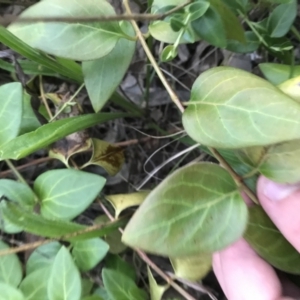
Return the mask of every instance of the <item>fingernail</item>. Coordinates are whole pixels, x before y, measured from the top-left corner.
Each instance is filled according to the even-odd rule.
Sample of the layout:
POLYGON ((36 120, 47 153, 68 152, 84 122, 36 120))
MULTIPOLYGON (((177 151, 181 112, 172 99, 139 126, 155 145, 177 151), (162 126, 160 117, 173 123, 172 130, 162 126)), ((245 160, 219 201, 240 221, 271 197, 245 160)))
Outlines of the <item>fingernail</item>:
POLYGON ((300 183, 294 184, 279 184, 267 179, 265 179, 265 185, 263 191, 264 195, 272 201, 280 201, 286 198, 295 192, 299 190, 300 190, 300 183))

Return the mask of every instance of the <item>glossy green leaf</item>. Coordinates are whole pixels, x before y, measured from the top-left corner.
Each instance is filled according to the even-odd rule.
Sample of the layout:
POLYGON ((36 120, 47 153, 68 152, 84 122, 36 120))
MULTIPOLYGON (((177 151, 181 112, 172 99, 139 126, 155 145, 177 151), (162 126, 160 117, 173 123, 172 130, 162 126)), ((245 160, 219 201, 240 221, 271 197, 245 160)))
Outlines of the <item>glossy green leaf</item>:
POLYGON ((168 177, 150 193, 131 219, 125 229, 122 240, 126 244, 135 248, 140 248, 151 253, 173 257, 183 257, 196 255, 200 252, 210 253, 224 248, 236 240, 243 234, 247 221, 247 208, 233 180, 226 170, 217 165, 209 163, 198 163, 181 168, 168 177))
POLYGON ((244 43, 234 40, 228 40, 227 43, 226 49, 233 52, 240 53, 251 53, 257 50, 260 44, 260 42, 258 38, 252 31, 247 31, 249 32, 245 32, 245 36, 246 42, 244 43))
POLYGON ((300 66, 293 66, 281 64, 273 63, 262 63, 258 65, 261 71, 268 81, 275 85, 278 85, 291 78, 295 77, 300 76, 300 66))
POLYGON ((9 47, 10 49, 15 51, 23 56, 40 64, 56 72, 74 80, 81 83, 83 80, 83 78, 80 65, 74 62, 71 64, 67 64, 66 61, 60 60, 58 63, 57 59, 52 58, 34 49, 27 44, 22 41, 10 32, 4 27, 0 26, 0 42, 9 47))
MULTIPOLYGON (((8 179, 0 179, 0 197, 4 196, 5 197, 12 201, 14 201, 24 206, 33 208, 36 202, 34 193, 32 191, 29 186, 23 183, 8 179)), ((17 233, 23 230, 17 226, 13 225, 9 220, 3 219, 2 213, 2 209, 4 202, 0 201, 0 228, 7 233, 17 233)))
POLYGON ((287 33, 294 22, 295 19, 297 15, 297 0, 292 0, 287 3, 282 4, 278 6, 273 10, 268 19, 267 27, 271 37, 282 37, 287 33))
MULTIPOLYGON (((112 51, 103 57, 96 60, 83 62, 82 67, 84 76, 84 80, 94 111, 96 112, 100 111, 107 101, 108 101, 112 94, 121 82, 130 64, 135 50, 136 44, 135 42, 124 39, 120 39, 112 51)), ((134 31, 130 27, 127 33, 132 35, 134 31)))
POLYGON ((216 148, 241 148, 262 145, 267 145, 300 138, 300 105, 292 99, 284 94, 277 88, 261 78, 245 71, 229 67, 217 67, 204 72, 198 78, 192 87, 191 98, 183 115, 183 125, 189 136, 199 143, 216 148))
MULTIPOLYGON (((34 22, 32 23, 15 23, 9 26, 10 31, 19 38, 34 48, 38 49, 50 54, 71 59, 80 61, 96 59, 104 56, 110 52, 115 46, 119 38, 124 36, 119 26, 118 22, 92 22, 88 23, 44 22, 34 22)), ((31 6, 22 13, 20 17, 67 17, 95 17, 109 15, 115 15, 115 11, 107 1, 86 0, 83 8, 80 0, 65 0, 62 2, 59 0, 45 0, 31 6)))
MULTIPOLYGON (((5 283, 12 286, 13 287, 17 287, 21 281, 22 277, 22 267, 18 257, 16 254, 8 254, 10 255, 0 256, 0 283, 5 283)), ((0 250, 5 250, 10 248, 7 244, 0 240, 0 250)), ((2 294, 2 289, 0 289, 1 293, 0 294, 2 294)))
POLYGON ((73 169, 57 169, 45 172, 36 179, 34 183, 34 190, 39 199, 41 214, 46 218, 70 220, 77 216, 85 210, 95 199, 105 185, 106 179, 98 175, 73 169))
POLYGON ((87 271, 92 269, 104 258, 107 253, 109 249, 109 245, 101 239, 99 238, 93 238, 95 239, 90 239, 82 241, 74 242, 73 245, 72 255, 78 268, 82 271, 87 271))
POLYGON ((56 241, 40 246, 33 251, 29 257, 26 264, 26 272, 27 276, 31 273, 32 273, 42 268, 46 268, 52 265, 54 259, 61 247, 60 243, 56 241))
POLYGON ((140 191, 134 193, 124 194, 108 195, 106 196, 107 200, 111 203, 115 210, 115 217, 117 218, 123 210, 124 210, 129 207, 136 206, 140 205, 143 202, 150 192, 151 191, 140 191))
POLYGON ((111 176, 116 175, 122 168, 125 160, 123 148, 113 145, 112 144, 102 140, 94 138, 91 139, 92 147, 93 151, 92 156, 88 162, 81 167, 83 168, 89 165, 97 165, 105 169, 106 172, 111 176))
POLYGON ((197 255, 189 257, 177 258, 170 258, 172 265, 176 275, 180 278, 186 279, 190 281, 197 281, 203 278, 211 270, 212 264, 212 254, 208 254, 202 253, 197 255))
POLYGON ((0 98, 1 102, 0 111, 0 146, 3 145, 16 137, 18 134, 20 127, 22 115, 22 104, 23 98, 22 91, 22 87, 20 83, 8 83, 0 87, 0 98))
POLYGON ((106 268, 114 270, 119 272, 128 277, 134 281, 136 280, 136 272, 134 266, 131 264, 122 259, 120 256, 111 254, 108 254, 105 259, 105 264, 106 268))
POLYGON ((24 296, 23 295, 20 290, 19 290, 15 287, 3 282, 0 282, 0 292, 1 290, 0 296, 0 300, 25 300, 24 296))
POLYGON ((193 28, 198 35, 203 39, 212 45, 218 47, 222 48, 226 47, 227 43, 226 38, 226 34, 223 22, 221 17, 214 7, 209 7, 208 9, 202 17, 196 20, 191 23, 193 28))
POLYGON ((51 269, 50 264, 49 266, 40 268, 31 273, 25 277, 23 281, 21 283, 19 288, 22 293, 24 294, 25 298, 25 300, 48 300, 47 289, 48 282, 51 269))
POLYGON ((97 114, 87 114, 82 116, 67 118, 69 119, 63 119, 44 125, 40 127, 36 130, 32 132, 22 135, 10 141, 0 148, 0 160, 7 159, 19 159, 24 157, 38 150, 43 148, 64 137, 70 134, 107 121, 123 117, 128 116, 128 114, 120 113, 101 113, 97 114))
POLYGON ((151 300, 161 300, 164 293, 169 287, 169 284, 162 285, 158 285, 148 265, 147 266, 147 270, 149 283, 150 295, 151 300))
POLYGON ((81 281, 80 274, 68 250, 63 246, 57 254, 53 263, 48 281, 47 292, 49 300, 79 300, 81 297, 81 281))
POLYGON ((58 220, 54 220, 46 219, 39 215, 30 211, 19 205, 13 202, 4 201, 2 209, 2 213, 4 217, 17 226, 30 233, 46 237, 53 238, 60 238, 64 240, 73 241, 85 240, 86 239, 103 236, 109 233, 126 224, 127 219, 122 219, 102 225, 100 228, 98 227, 91 231, 82 232, 86 230, 90 227, 85 226, 75 223, 66 221, 58 220))
POLYGON ((25 134, 25 133, 36 130, 37 128, 41 126, 41 125, 36 116, 32 108, 31 103, 31 98, 29 94, 25 92, 24 91, 23 100, 23 110, 20 128, 19 133, 19 135, 25 134))
POLYGON ((102 273, 103 282, 106 289, 111 300, 129 299, 132 300, 146 300, 147 296, 144 290, 138 288, 134 281, 128 277, 121 273, 117 271, 105 268, 103 268, 102 273))
POLYGON ((235 40, 241 42, 241 43, 245 42, 244 29, 236 15, 234 14, 224 2, 223 0, 210 0, 210 7, 213 7, 219 15, 221 17, 227 39, 235 40))
POLYGON ((250 244, 255 251, 267 261, 275 267, 286 272, 294 274, 300 274, 300 255, 284 237, 272 222, 260 206, 254 206, 249 208, 249 221, 247 230, 245 234, 245 238, 250 244))

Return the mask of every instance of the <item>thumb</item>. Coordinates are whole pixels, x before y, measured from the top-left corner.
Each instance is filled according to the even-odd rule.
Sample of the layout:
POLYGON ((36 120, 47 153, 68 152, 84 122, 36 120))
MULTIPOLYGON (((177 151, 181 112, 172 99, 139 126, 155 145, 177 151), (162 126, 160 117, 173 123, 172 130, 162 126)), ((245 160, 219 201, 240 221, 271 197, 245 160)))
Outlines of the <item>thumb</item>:
POLYGON ((273 222, 291 244, 300 252, 300 238, 299 240, 300 232, 300 183, 294 184, 279 184, 272 181, 262 176, 258 179, 257 191, 258 197, 262 206, 273 222))

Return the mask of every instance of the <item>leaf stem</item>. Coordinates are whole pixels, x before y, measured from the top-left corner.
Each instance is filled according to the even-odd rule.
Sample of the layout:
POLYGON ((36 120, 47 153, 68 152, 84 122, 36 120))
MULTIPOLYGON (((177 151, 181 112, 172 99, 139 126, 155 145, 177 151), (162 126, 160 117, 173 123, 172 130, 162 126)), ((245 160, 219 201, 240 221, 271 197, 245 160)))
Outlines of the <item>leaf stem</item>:
POLYGON ((212 153, 215 157, 220 163, 229 173, 232 177, 236 183, 239 188, 240 186, 247 195, 254 203, 259 204, 259 202, 256 196, 251 190, 243 181, 243 180, 233 169, 221 155, 216 149, 209 147, 208 148, 212 153))
POLYGON ((55 120, 60 113, 63 112, 64 109, 72 102, 82 89, 85 85, 84 82, 77 90, 69 100, 64 103, 54 116, 52 116, 49 122, 49 123, 55 120))
MULTIPOLYGON (((160 69, 146 42, 142 33, 139 28, 137 24, 134 20, 131 20, 132 26, 133 26, 139 40, 148 58, 156 72, 162 83, 163 84, 172 100, 178 108, 179 109, 182 114, 184 110, 184 108, 176 94, 171 87, 168 82, 163 73, 160 69)), ((128 0, 124 0, 124 4, 126 11, 129 16, 133 16, 129 5, 128 0)), ((184 6, 192 2, 187 0, 184 6)))
POLYGON ((11 161, 7 159, 8 160, 5 160, 6 163, 10 169, 14 174, 19 181, 27 185, 28 185, 26 181, 20 173, 15 167, 11 161))

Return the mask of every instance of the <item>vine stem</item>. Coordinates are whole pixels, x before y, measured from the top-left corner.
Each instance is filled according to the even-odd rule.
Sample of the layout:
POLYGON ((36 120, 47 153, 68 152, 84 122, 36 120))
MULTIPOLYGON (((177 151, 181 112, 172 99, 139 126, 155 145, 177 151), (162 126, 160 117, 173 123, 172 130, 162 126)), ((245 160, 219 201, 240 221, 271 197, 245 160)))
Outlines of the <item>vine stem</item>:
MULTIPOLYGON (((143 34, 134 20, 131 20, 131 23, 142 46, 148 58, 156 72, 162 83, 166 89, 172 100, 178 108, 182 114, 184 112, 184 108, 180 101, 178 97, 169 84, 163 73, 160 69, 145 40, 143 34)), ((128 0, 124 0, 123 3, 127 13, 130 16, 132 16, 132 12, 129 5, 128 0)), ((193 2, 191 0, 186 2, 184 5, 185 6, 193 2)))
MULTIPOLYGON (((170 285, 179 293, 188 300, 197 300, 189 294, 175 282, 174 282, 170 276, 169 276, 154 263, 144 252, 138 249, 134 249, 134 250, 145 263, 151 268, 159 275, 170 285)), ((111 221, 115 221, 115 219, 110 213, 100 200, 97 201, 104 212, 111 221)), ((119 228, 119 230, 123 235, 123 229, 119 228)))
POLYGON ((169 15, 181 9, 187 5, 192 3, 195 0, 188 0, 180 5, 179 5, 163 14, 129 14, 125 15, 123 14, 119 15, 97 16, 90 17, 86 16, 68 17, 24 17, 20 18, 17 16, 4 16, 1 20, 0 24, 7 24, 12 22, 21 23, 44 22, 63 22, 67 23, 90 22, 107 22, 128 20, 143 21, 153 21, 163 19, 169 15))
POLYGON ((220 163, 229 173, 232 177, 238 186, 242 188, 243 190, 247 195, 254 203, 259 204, 259 202, 256 196, 251 190, 243 181, 243 180, 232 168, 217 150, 214 148, 209 147, 209 149, 215 157, 220 163))

